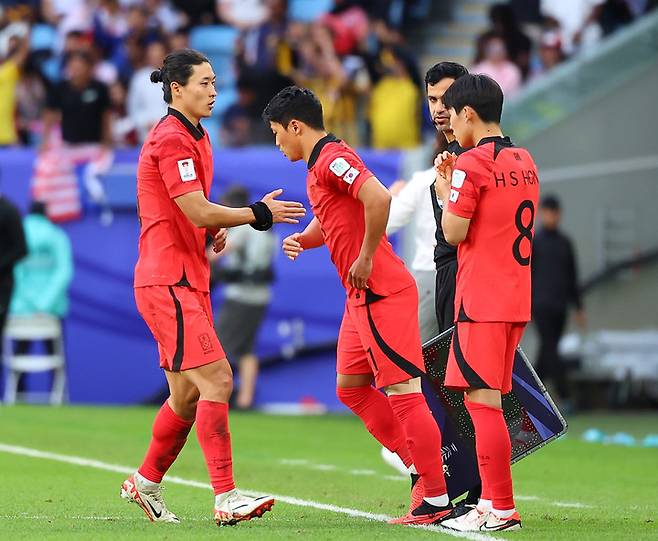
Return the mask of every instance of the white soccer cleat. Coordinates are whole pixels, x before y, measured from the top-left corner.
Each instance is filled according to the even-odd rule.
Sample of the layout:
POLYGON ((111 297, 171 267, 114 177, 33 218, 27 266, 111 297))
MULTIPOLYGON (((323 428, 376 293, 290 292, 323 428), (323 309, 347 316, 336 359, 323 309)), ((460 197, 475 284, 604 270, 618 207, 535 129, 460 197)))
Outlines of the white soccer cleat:
POLYGON ((507 518, 502 518, 498 517, 493 513, 489 513, 489 516, 485 524, 481 527, 481 531, 511 531, 518 530, 522 528, 520 516, 518 512, 514 512, 514 514, 507 518))
POLYGON ((216 496, 214 512, 214 519, 218 526, 229 525, 234 525, 239 522, 261 517, 266 512, 271 510, 275 502, 273 496, 261 496, 253 498, 248 496, 243 495, 236 489, 216 496))
POLYGON ((440 523, 441 526, 452 530, 465 532, 472 531, 480 531, 489 517, 490 513, 487 511, 480 511, 476 506, 469 511, 454 518, 448 518, 440 523))
POLYGON ((144 487, 140 487, 134 475, 132 475, 123 482, 121 489, 121 497, 126 500, 137 504, 144 512, 151 522, 181 523, 176 515, 167 509, 161 494, 162 488, 158 485, 156 490, 144 490, 144 487))

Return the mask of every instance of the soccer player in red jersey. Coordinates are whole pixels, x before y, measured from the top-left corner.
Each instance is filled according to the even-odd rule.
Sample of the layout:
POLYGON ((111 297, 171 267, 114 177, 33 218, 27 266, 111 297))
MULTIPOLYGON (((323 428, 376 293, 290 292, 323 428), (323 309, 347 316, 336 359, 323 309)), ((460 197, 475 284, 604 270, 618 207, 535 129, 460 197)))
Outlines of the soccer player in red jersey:
POLYGON ((297 223, 305 211, 300 203, 275 200, 281 191, 274 191, 249 207, 229 208, 208 202, 213 173, 212 148, 199 119, 210 116, 216 95, 214 73, 207 59, 196 51, 185 49, 168 54, 162 68, 153 72, 150 80, 163 83, 164 100, 170 105, 168 113, 150 132, 141 150, 137 173, 137 200, 141 229, 134 284, 137 307, 156 340, 170 395, 156 416, 150 444, 142 465, 122 484, 121 497, 138 504, 151 521, 180 522, 163 501, 160 489, 161 480, 180 452, 194 422, 215 494, 214 518, 218 525, 230 524, 260 516, 274 505, 273 497, 250 498, 238 492, 233 481, 231 447, 228 420, 228 402, 232 389, 232 371, 214 329, 209 293, 209 269, 205 248, 206 234, 214 234, 214 250, 221 251, 226 239, 226 227, 249 224, 260 230, 268 229, 275 222, 297 223))
POLYGON ((413 278, 393 250, 385 235, 391 198, 390 193, 367 168, 353 149, 324 130, 322 105, 311 91, 297 87, 288 87, 280 92, 270 101, 263 114, 276 137, 276 144, 290 161, 304 160, 308 166, 307 191, 314 217, 303 233, 296 233, 283 240, 283 251, 293 261, 302 251, 326 244, 347 293, 346 305, 338 339, 337 364, 337 395, 364 423, 369 432, 383 445, 400 456, 412 475, 412 502, 409 513, 395 522, 407 524, 434 524, 451 512, 442 467, 440 433, 421 392, 420 377, 424 370, 418 320, 418 292, 413 278))
POLYGON ((474 424, 479 469, 482 485, 482 497, 479 504, 468 513, 443 521, 443 526, 462 531, 475 530, 494 531, 520 529, 521 521, 514 504, 511 470, 511 442, 502 409, 501 396, 511 391, 514 354, 530 316, 531 296, 531 249, 539 187, 536 165, 528 151, 513 145, 499 127, 504 96, 497 83, 487 76, 468 74, 456 80, 443 95, 444 104, 450 111, 450 124, 461 147, 475 147, 457 157, 447 151, 437 158, 437 195, 448 204, 441 220, 447 241, 458 246, 458 268, 455 301, 455 327, 445 379, 445 387, 466 391, 465 404, 474 424))

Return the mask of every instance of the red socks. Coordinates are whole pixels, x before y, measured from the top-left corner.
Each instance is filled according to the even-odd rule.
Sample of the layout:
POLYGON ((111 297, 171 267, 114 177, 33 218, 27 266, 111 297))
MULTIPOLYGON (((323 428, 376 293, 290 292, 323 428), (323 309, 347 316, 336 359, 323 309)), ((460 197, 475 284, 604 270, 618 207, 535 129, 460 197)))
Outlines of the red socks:
POLYGON ((155 418, 152 430, 152 438, 142 465, 138 470, 141 476, 154 483, 160 483, 163 477, 175 460, 183 447, 194 421, 188 421, 178 416, 165 401, 155 418))
POLYGON ((483 499, 485 494, 491 499, 495 510, 509 510, 514 509, 513 489, 511 471, 511 442, 507 426, 505 422, 502 409, 470 401, 466 398, 465 405, 469 412, 475 429, 476 439, 476 449, 481 480, 483 499))
POLYGON ((206 400, 199 400, 196 413, 196 429, 198 439, 204 454, 209 473, 210 479, 215 495, 229 491, 235 488, 232 471, 232 459, 231 444, 228 420, 228 404, 206 400))
POLYGON ((368 431, 385 447, 398 455, 407 467, 413 465, 413 460, 408 448, 406 439, 400 423, 393 412, 386 396, 370 385, 348 388, 337 388, 337 396, 341 402, 351 409, 363 422, 368 431))
POLYGON ((426 401, 421 392, 401 395, 392 395, 387 398, 402 426, 406 436, 407 446, 413 458, 413 462, 424 483, 425 489, 424 497, 437 497, 447 493, 443 469, 441 450, 441 436, 438 426, 431 414, 426 401))

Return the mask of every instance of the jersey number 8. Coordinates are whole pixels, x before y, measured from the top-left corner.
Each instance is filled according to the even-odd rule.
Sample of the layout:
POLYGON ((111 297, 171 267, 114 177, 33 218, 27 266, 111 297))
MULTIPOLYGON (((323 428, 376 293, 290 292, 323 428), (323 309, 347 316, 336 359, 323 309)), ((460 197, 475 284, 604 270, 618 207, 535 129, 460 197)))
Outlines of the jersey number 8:
POLYGON ((530 256, 532 249, 532 241, 533 235, 532 228, 535 216, 535 208, 533 202, 529 200, 525 200, 520 203, 515 215, 515 224, 520 234, 514 241, 512 251, 515 259, 521 266, 528 266, 530 263, 530 256), (524 257, 521 253, 520 247, 523 239, 528 239, 528 255, 524 257), (529 218, 527 225, 524 224, 524 212, 526 209, 530 211, 529 218))

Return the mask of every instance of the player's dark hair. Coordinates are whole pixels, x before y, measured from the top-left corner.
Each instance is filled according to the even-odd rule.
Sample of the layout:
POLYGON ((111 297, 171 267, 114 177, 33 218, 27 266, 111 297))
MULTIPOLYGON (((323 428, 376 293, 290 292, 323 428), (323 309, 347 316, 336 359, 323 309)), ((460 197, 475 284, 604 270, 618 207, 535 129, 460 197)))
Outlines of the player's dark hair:
POLYGON ((313 129, 320 130, 324 130, 323 113, 322 106, 319 100, 311 90, 294 86, 290 86, 283 89, 274 96, 267 105, 262 113, 262 117, 265 123, 273 122, 281 124, 285 129, 293 119, 303 122, 313 129))
POLYGON ((442 99, 445 108, 454 108, 457 113, 461 112, 465 106, 470 106, 478 115, 483 122, 492 122, 499 123, 502 115, 503 99, 503 93, 499 85, 491 78, 482 74, 467 74, 455 81, 447 90, 442 99))
POLYGON ((448 61, 438 63, 431 67, 427 72, 425 76, 425 85, 434 85, 443 79, 450 78, 456 80, 463 76, 468 74, 468 70, 463 65, 453 62, 446 62, 448 61))
POLYGON ((172 102, 171 83, 176 82, 184 87, 187 84, 192 73, 194 66, 209 62, 208 58, 198 51, 191 49, 181 49, 168 54, 165 58, 162 67, 153 71, 150 76, 150 80, 154 83, 163 83, 163 87, 164 101, 169 104, 172 102))

